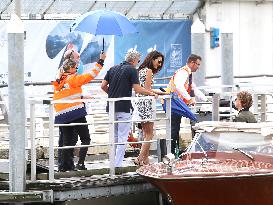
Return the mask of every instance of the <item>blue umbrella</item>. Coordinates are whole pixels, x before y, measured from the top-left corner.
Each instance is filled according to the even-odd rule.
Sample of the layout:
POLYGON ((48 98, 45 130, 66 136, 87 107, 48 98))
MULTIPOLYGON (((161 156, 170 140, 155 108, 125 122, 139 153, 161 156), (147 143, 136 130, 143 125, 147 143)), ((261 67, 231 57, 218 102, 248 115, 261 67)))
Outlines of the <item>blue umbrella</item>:
MULTIPOLYGON (((119 13, 113 11, 105 10, 98 10, 94 11, 88 12, 84 14, 77 19, 75 21, 72 25, 71 30, 75 31, 79 31, 93 34, 94 35, 116 35, 120 36, 132 33, 136 33, 138 32, 136 28, 130 21, 127 17, 119 13)), ((104 38, 103 40, 103 51, 104 49, 104 38)))
MULTIPOLYGON (((187 106, 183 100, 174 95, 172 95, 171 102, 171 112, 177 114, 177 115, 185 117, 191 119, 189 120, 197 121, 197 120, 196 116, 192 113, 188 106, 187 106)), ((166 112, 166 100, 164 100, 163 108, 166 112)))

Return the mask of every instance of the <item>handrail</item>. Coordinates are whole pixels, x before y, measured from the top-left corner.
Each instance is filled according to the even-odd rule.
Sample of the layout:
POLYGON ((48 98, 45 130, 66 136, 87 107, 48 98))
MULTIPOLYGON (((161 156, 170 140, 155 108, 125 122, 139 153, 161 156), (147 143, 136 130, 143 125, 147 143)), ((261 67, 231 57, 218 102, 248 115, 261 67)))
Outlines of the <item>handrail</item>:
MULTIPOLYGON (((247 75, 237 76, 239 75, 232 76, 237 79, 248 78, 257 78, 261 77, 272 78, 273 76, 273 75, 267 74, 259 74, 255 75, 247 75)), ((51 82, 25 82, 24 85, 27 86, 33 86, 48 85, 52 85, 51 82)), ((154 79, 155 81, 164 80, 168 80, 172 77, 171 76, 168 76, 164 77, 159 77, 154 79)), ((221 76, 219 75, 212 75, 210 76, 205 76, 205 79, 210 79, 221 78, 221 76)), ((90 82, 91 83, 101 83, 103 79, 95 79, 90 82)), ((8 84, 0 84, 0 88, 7 87, 8 87, 8 84)))
MULTIPOLYGON (((54 149, 65 149, 65 147, 60 148, 58 147, 54 147, 54 132, 54 127, 63 126, 81 125, 77 123, 74 123, 69 125, 65 124, 66 125, 60 124, 54 124, 53 106, 57 103, 65 103, 76 102, 69 100, 59 100, 54 101, 50 98, 45 99, 41 100, 38 100, 34 98, 29 98, 30 108, 31 106, 30 112, 34 109, 33 113, 29 115, 31 120, 30 120, 29 124, 25 124, 30 127, 30 138, 31 146, 25 148, 31 150, 32 155, 31 156, 31 172, 32 170, 31 176, 31 180, 34 181, 36 180, 36 155, 35 138, 36 140, 35 133, 35 120, 32 120, 36 117, 35 114, 35 106, 30 105, 33 104, 42 104, 46 105, 50 107, 49 118, 49 152, 50 157, 49 166, 50 172, 49 176, 49 180, 54 180, 54 149)), ((110 120, 105 122, 96 121, 91 123, 82 123, 85 124, 109 124, 109 132, 105 132, 110 136, 108 144, 99 144, 96 146, 109 146, 110 148, 110 161, 113 162, 113 159, 111 159, 114 155, 114 146, 118 144, 110 141, 114 137, 110 135, 114 133, 110 131, 116 122, 125 122, 127 121, 120 121, 110 120)), ((151 96, 145 97, 140 97, 122 98, 118 99, 114 98, 106 98, 106 96, 100 96, 95 99, 81 99, 75 101, 86 102, 90 102, 100 100, 100 101, 104 100, 109 102, 110 105, 119 100, 126 100, 147 99, 151 99, 155 98, 151 96)), ((165 120, 166 122, 166 129, 170 131, 170 114, 166 113, 166 117, 162 118, 153 119, 150 121, 154 121, 165 120)), ((261 110, 260 114, 262 115, 262 121, 266 120, 265 113, 266 115, 266 110, 261 110)), ((110 173, 112 176, 115 172, 114 165, 110 163, 111 167, 110 168, 110 173)), ((168 98, 170 99, 169 95, 165 96, 159 96, 158 99, 168 98)), ((197 104, 211 104, 211 102, 197 102, 197 104)), ((215 104, 212 105, 213 108, 219 106, 219 103, 215 101, 215 104)), ((128 122, 139 122, 142 120, 129 120, 128 122)), ((93 143, 87 146, 90 147, 95 146, 93 143)), ((133 142, 123 143, 124 144, 134 144, 133 142)), ((218 116, 222 116, 224 115, 218 113, 218 116)), ((256 97, 254 97, 254 102, 256 102, 256 97)), ((111 114, 109 115, 109 119, 111 119, 111 114)), ((81 147, 82 145, 76 146, 74 147, 81 147)), ((110 113, 111 113, 111 105, 110 107, 110 113)), ((170 104, 169 109, 167 105, 167 108, 170 110, 170 104)), ((265 100, 265 97, 261 98, 265 100)), ((230 113, 229 116, 233 116, 230 113)), ((171 134, 168 131, 167 134, 171 134)), ((112 111, 114 108, 112 106, 112 111)), ((166 141, 170 140, 170 136, 168 140, 166 141)), ((265 106, 262 108, 265 109, 265 106)), ((267 93, 271 95, 271 93, 267 93)), ((226 116, 228 114, 224 114, 226 116)))
MULTIPOLYGON (((49 107, 49 181, 54 181, 54 149, 63 149, 87 147, 98 146, 109 146, 110 148, 109 154, 110 166, 110 175, 115 175, 115 170, 114 163, 115 149, 114 149, 116 145, 126 144, 149 143, 155 142, 156 140, 145 141, 141 141, 136 143, 132 142, 116 143, 114 141, 114 127, 115 123, 122 122, 135 122, 146 121, 144 120, 138 120, 118 121, 114 120, 114 102, 121 100, 125 100, 146 99, 154 99, 154 97, 149 96, 145 97, 135 97, 113 98, 99 98, 109 102, 109 121, 104 124, 109 124, 109 143, 103 143, 97 144, 69 146, 62 147, 58 147, 54 146, 54 127, 63 126, 70 126, 86 124, 95 124, 93 123, 82 123, 60 124, 54 124, 54 119, 53 112, 54 114, 53 105, 59 103, 84 102, 91 102, 98 99, 90 99, 68 100, 54 100, 50 99, 40 100, 30 99, 29 101, 32 106, 30 106, 31 111, 31 118, 35 118, 35 108, 34 104, 38 103, 39 104, 47 104, 49 107)), ((32 161, 31 162, 31 180, 34 181, 36 180, 36 161, 35 130, 34 128, 35 124, 33 119, 30 123, 31 131, 31 157, 32 161)), ((165 118, 153 119, 148 121, 165 120, 167 125, 167 129, 169 129, 166 133, 168 139, 167 143, 169 147, 170 147, 170 143, 168 142, 171 138, 170 136, 170 112, 165 118)), ((167 112, 170 111, 170 101, 171 95, 166 95, 164 96, 159 96, 158 99, 166 99, 167 103, 167 112)), ((169 150, 170 148, 166 148, 169 150)))

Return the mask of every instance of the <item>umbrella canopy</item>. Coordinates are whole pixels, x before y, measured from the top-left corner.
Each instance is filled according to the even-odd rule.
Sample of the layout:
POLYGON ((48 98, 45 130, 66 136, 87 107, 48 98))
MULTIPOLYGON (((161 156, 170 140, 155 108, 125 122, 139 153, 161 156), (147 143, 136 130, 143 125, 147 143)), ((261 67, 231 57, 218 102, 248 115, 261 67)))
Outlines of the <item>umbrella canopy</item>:
POLYGON ((119 13, 113 11, 105 10, 98 10, 94 11, 88 12, 84 14, 77 19, 75 21, 72 25, 71 30, 74 31, 79 31, 93 34, 94 35, 116 35, 120 36, 132 33, 136 33, 138 32, 136 28, 130 21, 127 17, 119 13))
POLYGON ((119 13, 113 11, 105 10, 96 10, 98 11, 94 11, 88 12, 84 14, 77 19, 75 21, 72 26, 72 30, 85 32, 90 33, 96 35, 118 35, 120 36, 132 33, 136 33, 138 32, 136 28, 130 21, 127 17, 119 13))
MULTIPOLYGON (((197 120, 196 116, 192 113, 188 106, 184 103, 184 101, 176 96, 172 96, 171 103, 171 112, 176 114, 190 119, 190 120, 197 121, 197 120)), ((166 111, 166 104, 164 99, 163 109, 166 111)))

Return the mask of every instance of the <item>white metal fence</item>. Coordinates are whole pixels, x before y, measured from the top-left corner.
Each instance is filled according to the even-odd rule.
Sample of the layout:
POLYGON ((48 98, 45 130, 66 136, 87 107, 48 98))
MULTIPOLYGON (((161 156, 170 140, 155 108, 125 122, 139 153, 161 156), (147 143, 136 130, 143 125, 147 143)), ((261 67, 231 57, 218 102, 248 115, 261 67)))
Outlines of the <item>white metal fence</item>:
MULTIPOLYGON (((114 143, 114 127, 115 123, 124 122, 126 121, 114 121, 114 102, 121 100, 133 100, 135 97, 129 97, 127 98, 101 98, 101 100, 109 101, 109 120, 104 122, 94 122, 82 123, 60 124, 54 124, 54 104, 59 103, 84 102, 89 103, 95 100, 93 99, 84 99, 69 101, 70 100, 60 101, 44 100, 42 101, 30 100, 30 138, 31 146, 30 144, 31 152, 31 180, 36 180, 36 146, 35 139, 36 141, 35 130, 35 105, 40 104, 46 104, 49 108, 49 170, 49 179, 50 181, 54 180, 54 150, 61 149, 78 148, 83 147, 104 146, 108 146, 109 150, 110 174, 113 175, 115 174, 114 159, 115 161, 115 146, 121 144, 132 144, 132 142, 118 143, 114 143), (101 124, 104 123, 109 125, 109 142, 101 144, 93 143, 89 145, 67 146, 63 147, 59 147, 54 145, 54 128, 61 126, 87 125, 93 124, 92 123, 96 124, 97 123, 101 124)), ((166 99, 166 116, 163 118, 156 118, 148 121, 157 121, 164 120, 166 123, 167 152, 170 152, 170 141, 171 137, 170 135, 171 131, 170 116, 170 96, 160 96, 157 100, 166 99)), ((150 141, 139 141, 138 143, 156 142, 156 140, 152 140, 150 141)), ((147 99, 154 99, 154 97, 140 97, 147 99)), ((128 122, 136 122, 135 120, 131 120, 128 122)), ((153 110, 156 110, 155 106, 153 110)), ((141 122, 138 119, 137 122, 141 122)))

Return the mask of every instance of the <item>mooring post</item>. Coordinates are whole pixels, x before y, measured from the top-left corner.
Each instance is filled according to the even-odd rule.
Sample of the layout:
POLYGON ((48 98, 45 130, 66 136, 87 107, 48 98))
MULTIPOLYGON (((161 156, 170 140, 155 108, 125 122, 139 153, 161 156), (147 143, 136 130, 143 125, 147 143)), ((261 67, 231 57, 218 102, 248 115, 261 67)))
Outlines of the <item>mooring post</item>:
POLYGON ((15 1, 15 14, 11 14, 11 18, 9 22, 7 27, 8 35, 8 85, 9 107, 9 175, 9 192, 24 192, 26 184, 26 162, 25 153, 26 155, 25 146, 25 126, 26 122, 25 111, 24 78, 24 27, 23 23, 20 18, 20 0, 15 1))

